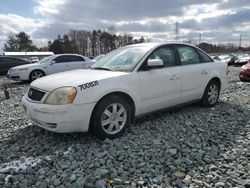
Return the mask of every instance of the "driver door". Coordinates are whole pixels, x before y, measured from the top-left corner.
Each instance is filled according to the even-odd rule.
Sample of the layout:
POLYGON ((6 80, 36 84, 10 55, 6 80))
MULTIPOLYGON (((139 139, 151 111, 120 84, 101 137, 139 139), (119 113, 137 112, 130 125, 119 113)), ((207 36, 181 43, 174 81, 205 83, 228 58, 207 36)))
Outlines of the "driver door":
POLYGON ((169 45, 167 46, 157 48, 154 52, 151 53, 142 66, 138 73, 139 80, 140 84, 141 100, 141 113, 145 113, 157 110, 179 104, 181 100, 182 93, 182 75, 180 71, 180 66, 177 66, 177 63, 174 51, 172 46, 169 45), (164 67, 160 68, 148 69, 143 68, 143 66, 146 67, 148 59, 160 59, 164 62, 164 67))

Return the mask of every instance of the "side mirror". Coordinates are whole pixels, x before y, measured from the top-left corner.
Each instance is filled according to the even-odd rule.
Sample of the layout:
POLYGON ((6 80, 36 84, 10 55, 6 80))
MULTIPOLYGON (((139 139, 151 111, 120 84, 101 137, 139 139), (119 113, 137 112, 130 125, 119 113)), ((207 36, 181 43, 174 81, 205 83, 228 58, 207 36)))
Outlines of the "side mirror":
POLYGON ((52 62, 51 60, 49 64, 51 65, 55 64, 55 60, 52 60, 52 62))
POLYGON ((147 67, 152 68, 160 68, 164 67, 164 64, 162 60, 160 59, 149 59, 147 62, 147 67))

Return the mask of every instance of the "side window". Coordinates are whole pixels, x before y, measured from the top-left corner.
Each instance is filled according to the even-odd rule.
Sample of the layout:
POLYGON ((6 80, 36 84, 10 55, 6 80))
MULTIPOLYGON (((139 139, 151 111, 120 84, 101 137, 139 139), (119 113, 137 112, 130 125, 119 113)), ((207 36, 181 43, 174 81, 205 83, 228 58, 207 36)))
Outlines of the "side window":
POLYGON ((62 63, 66 62, 66 58, 65 57, 67 56, 60 56, 58 57, 57 57, 54 59, 56 63, 62 63))
POLYGON ((201 57, 203 63, 204 62, 213 62, 213 60, 206 54, 200 50, 197 49, 198 52, 201 57))
POLYGON ((161 59, 163 62, 165 67, 169 67, 177 65, 174 63, 176 62, 175 59, 175 55, 173 49, 169 47, 161 47, 157 49, 150 55, 149 59, 161 59))
POLYGON ((70 57, 70 61, 85 61, 82 57, 78 56, 68 56, 70 57))
POLYGON ((66 56, 62 56, 58 57, 55 59, 56 63, 60 63, 73 62, 80 61, 84 61, 84 59, 83 58, 79 56, 68 55, 66 56))
POLYGON ((183 65, 196 64, 200 63, 200 59, 199 55, 192 47, 186 46, 178 46, 177 48, 180 56, 181 64, 183 65))

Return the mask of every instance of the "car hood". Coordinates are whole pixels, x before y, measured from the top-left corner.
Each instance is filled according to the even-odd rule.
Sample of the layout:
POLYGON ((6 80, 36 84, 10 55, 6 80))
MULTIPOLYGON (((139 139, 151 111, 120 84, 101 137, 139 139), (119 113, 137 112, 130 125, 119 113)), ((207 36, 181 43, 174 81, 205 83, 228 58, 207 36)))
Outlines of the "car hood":
POLYGON ((30 63, 32 64, 27 64, 14 67, 12 68, 14 69, 18 69, 29 68, 41 65, 37 63, 30 63))
POLYGON ((93 81, 97 81, 109 78, 121 76, 122 75, 128 74, 130 73, 122 72, 117 72, 101 70, 81 69, 76 70, 68 71, 50 75, 36 80, 31 83, 31 87, 35 87, 46 91, 51 91, 57 88, 65 86, 72 86, 76 87, 81 84, 87 83, 93 81))

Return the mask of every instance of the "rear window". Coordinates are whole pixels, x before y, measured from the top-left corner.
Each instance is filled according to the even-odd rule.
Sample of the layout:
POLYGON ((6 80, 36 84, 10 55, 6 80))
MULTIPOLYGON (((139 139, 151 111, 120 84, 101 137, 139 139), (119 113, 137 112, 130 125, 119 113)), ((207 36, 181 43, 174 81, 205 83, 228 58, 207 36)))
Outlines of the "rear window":
POLYGON ((197 50, 198 52, 201 57, 201 61, 204 62, 213 62, 212 58, 211 58, 206 54, 200 50, 198 48, 197 50))
POLYGON ((177 48, 180 56, 181 64, 183 65, 196 64, 200 63, 200 59, 199 55, 192 47, 186 46, 178 46, 177 48))

